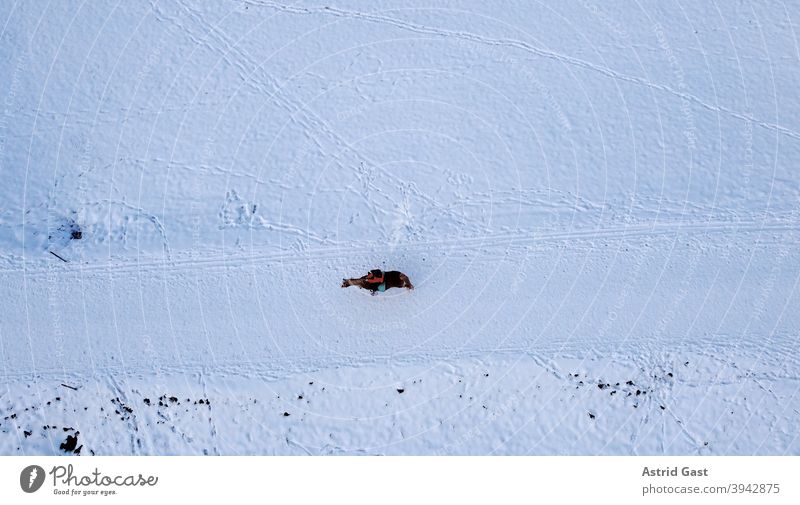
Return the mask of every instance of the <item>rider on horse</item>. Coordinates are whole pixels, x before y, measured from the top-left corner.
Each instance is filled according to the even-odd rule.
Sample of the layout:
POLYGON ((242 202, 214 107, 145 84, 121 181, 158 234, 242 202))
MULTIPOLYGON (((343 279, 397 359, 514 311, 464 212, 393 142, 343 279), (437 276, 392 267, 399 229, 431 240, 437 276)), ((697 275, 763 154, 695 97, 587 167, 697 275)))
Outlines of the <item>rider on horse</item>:
POLYGON ((365 279, 368 284, 368 289, 372 290, 373 295, 377 291, 384 292, 386 288, 384 280, 384 274, 382 270, 378 269, 370 270, 365 279))

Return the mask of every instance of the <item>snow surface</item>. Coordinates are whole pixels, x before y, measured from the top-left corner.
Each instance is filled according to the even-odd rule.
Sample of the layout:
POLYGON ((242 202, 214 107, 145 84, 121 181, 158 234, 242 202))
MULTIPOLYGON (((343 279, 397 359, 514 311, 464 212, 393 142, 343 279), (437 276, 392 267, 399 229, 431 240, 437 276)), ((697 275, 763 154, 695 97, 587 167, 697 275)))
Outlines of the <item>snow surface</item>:
POLYGON ((800 292, 800 92, 797 2, 509 2, 201 1, 166 2, 1 2, 0 16, 0 454, 64 454, 59 445, 77 431, 82 454, 800 454, 800 292), (339 283, 376 267, 404 271, 417 288, 372 295, 339 283))

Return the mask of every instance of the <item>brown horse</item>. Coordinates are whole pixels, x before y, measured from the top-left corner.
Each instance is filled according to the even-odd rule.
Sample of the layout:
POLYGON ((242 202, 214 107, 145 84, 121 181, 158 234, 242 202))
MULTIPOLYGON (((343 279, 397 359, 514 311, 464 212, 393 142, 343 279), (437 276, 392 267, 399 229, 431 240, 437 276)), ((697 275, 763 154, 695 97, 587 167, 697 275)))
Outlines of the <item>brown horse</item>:
MULTIPOLYGON (((415 289, 407 276, 401 272, 397 271, 385 271, 383 283, 385 289, 394 288, 400 288, 415 289)), ((364 289, 370 290, 372 295, 375 295, 379 290, 380 283, 367 282, 367 275, 357 278, 343 279, 341 287, 344 288, 351 286, 357 286, 364 289)))

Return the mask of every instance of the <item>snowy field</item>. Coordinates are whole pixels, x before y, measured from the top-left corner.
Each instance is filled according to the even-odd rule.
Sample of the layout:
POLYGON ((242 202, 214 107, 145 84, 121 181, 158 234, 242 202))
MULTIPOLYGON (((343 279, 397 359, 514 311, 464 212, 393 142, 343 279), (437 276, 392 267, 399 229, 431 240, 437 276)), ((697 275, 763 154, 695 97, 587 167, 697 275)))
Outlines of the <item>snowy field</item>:
POLYGON ((0 454, 559 454, 800 455, 800 60, 798 2, 571 1, 567 2, 296 1, 5 1, 0 9, 0 454), (392 289, 373 297, 358 288, 340 289, 342 277, 359 277, 372 268, 404 271, 417 289, 392 289))

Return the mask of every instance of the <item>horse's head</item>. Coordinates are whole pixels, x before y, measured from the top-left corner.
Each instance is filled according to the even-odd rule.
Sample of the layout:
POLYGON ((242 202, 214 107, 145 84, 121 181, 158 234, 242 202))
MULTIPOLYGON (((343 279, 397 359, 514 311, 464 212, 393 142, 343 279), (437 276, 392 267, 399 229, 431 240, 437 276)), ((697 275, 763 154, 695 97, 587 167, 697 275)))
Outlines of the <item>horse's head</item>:
POLYGON ((343 279, 341 287, 344 288, 349 287, 350 285, 350 281, 347 279, 343 279))

